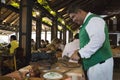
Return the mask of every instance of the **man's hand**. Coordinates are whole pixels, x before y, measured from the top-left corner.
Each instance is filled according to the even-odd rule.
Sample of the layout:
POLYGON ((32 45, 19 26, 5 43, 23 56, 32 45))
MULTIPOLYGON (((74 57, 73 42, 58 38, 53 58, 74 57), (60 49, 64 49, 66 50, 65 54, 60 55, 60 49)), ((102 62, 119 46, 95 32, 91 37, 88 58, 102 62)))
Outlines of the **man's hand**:
POLYGON ((77 61, 81 58, 78 56, 78 51, 80 50, 75 50, 71 57, 69 57, 73 60, 77 61))

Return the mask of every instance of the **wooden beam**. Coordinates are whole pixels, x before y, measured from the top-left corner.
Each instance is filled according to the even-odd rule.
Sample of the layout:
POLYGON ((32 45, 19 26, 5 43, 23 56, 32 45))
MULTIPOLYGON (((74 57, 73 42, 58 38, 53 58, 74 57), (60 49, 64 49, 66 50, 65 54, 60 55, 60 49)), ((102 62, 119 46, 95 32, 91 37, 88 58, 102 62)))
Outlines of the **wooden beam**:
POLYGON ((58 4, 53 6, 54 9, 57 10, 61 9, 61 8, 65 7, 69 4, 75 1, 76 0, 64 0, 64 1, 60 3, 60 6, 58 2, 58 4), (58 5, 59 5, 59 6, 58 7, 58 5))
POLYGON ((19 9, 16 8, 10 5, 8 5, 1 3, 1 6, 11 10, 17 13, 19 13, 19 9))
POLYGON ((41 10, 43 10, 41 11, 45 13, 49 16, 47 17, 54 18, 54 16, 53 15, 49 13, 50 12, 43 7, 43 6, 38 3, 35 3, 35 7, 36 7, 41 10))

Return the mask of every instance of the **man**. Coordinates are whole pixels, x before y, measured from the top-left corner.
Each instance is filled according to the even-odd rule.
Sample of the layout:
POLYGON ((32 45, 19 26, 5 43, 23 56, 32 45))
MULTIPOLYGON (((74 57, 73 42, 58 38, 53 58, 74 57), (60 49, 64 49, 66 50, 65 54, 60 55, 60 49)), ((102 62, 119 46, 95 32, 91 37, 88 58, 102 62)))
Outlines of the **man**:
POLYGON ((75 3, 75 5, 71 5, 71 6, 68 10, 69 15, 72 20, 76 23, 80 25, 81 25, 80 28, 79 36, 80 44, 80 50, 76 50, 72 56, 70 57, 74 60, 79 60, 79 58, 82 62, 83 68, 85 70, 88 80, 112 80, 113 72, 113 63, 112 52, 111 52, 109 40, 107 28, 106 24, 104 20, 98 16, 89 12, 85 9, 84 8, 80 8, 80 4, 78 7, 75 3))
POLYGON ((10 38, 10 45, 9 43, 8 47, 10 51, 10 54, 13 54, 15 50, 19 45, 17 39, 15 35, 11 35, 10 38))
MULTIPOLYGON (((16 49, 17 49, 19 45, 17 39, 15 35, 11 35, 10 38, 10 43, 7 47, 9 48, 9 54, 12 55, 14 54, 16 49)), ((13 61, 14 59, 13 58, 9 58, 3 62, 5 64, 2 66, 9 68, 7 69, 13 70, 14 68, 13 61)), ((20 52, 21 52, 21 51, 20 50, 20 52)), ((17 54, 16 53, 16 55, 17 55, 17 54)))
MULTIPOLYGON (((74 40, 71 42, 66 44, 62 54, 62 57, 66 56, 71 57, 71 56, 76 49, 79 49, 79 33, 77 33, 76 35, 75 33, 74 40)), ((73 62, 77 63, 77 61, 69 60, 69 62, 73 62)))

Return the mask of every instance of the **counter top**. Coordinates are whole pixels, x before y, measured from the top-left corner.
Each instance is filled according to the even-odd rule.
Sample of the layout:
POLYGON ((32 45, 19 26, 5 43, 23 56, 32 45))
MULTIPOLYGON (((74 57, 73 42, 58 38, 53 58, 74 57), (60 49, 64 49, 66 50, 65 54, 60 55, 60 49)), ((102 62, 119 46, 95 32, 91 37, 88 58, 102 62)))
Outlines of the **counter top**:
MULTIPOLYGON (((77 76, 82 77, 83 77, 84 73, 83 74, 82 66, 78 66, 72 67, 63 66, 63 64, 59 63, 57 63, 53 65, 52 64, 51 69, 47 70, 43 69, 43 67, 39 66, 40 71, 42 71, 41 75, 42 74, 43 74, 47 72, 54 71, 52 72, 56 71, 61 73, 67 77, 65 77, 61 80, 68 80, 68 79, 69 78, 71 78, 72 75, 70 74, 75 74, 76 75, 77 73, 77 76)), ((32 70, 33 66, 34 65, 35 66, 37 65, 32 64, 33 65, 29 65, 18 70, 13 72, 6 75, 3 76, 5 76, 15 78, 17 80, 23 80, 25 78, 25 74, 32 70)), ((40 76, 38 77, 33 76, 29 78, 31 79, 29 80, 46 80, 44 78, 40 76)), ((81 80, 86 80, 84 78, 81 80)), ((70 79, 69 80, 70 80, 72 79, 70 79)))

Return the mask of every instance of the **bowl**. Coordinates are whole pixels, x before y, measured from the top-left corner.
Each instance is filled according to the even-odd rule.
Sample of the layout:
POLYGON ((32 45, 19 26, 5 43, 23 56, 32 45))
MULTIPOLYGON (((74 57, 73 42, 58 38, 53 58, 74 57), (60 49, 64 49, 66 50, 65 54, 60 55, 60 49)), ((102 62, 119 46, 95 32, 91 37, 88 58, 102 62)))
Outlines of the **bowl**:
POLYGON ((43 74, 43 78, 47 80, 59 80, 63 78, 64 77, 61 73, 52 71, 53 72, 47 72, 43 74))

